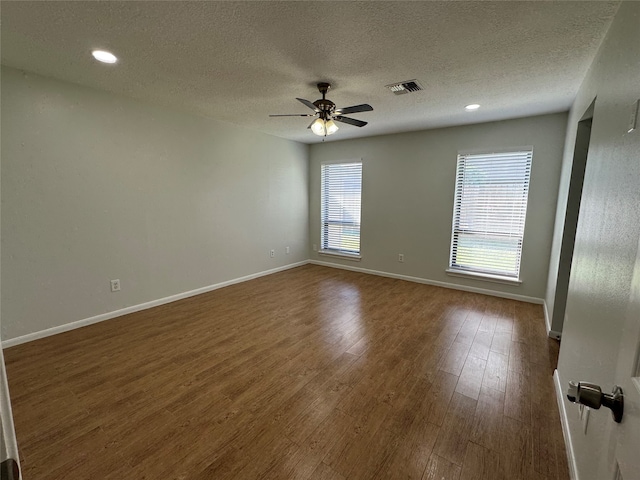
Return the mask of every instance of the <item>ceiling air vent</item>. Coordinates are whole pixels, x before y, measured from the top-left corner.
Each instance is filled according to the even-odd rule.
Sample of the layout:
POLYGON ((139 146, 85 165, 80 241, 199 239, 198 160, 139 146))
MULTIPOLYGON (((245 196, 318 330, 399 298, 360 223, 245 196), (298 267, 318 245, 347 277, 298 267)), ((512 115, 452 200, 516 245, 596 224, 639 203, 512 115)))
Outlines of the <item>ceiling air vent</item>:
POLYGON ((386 85, 386 88, 389 88, 394 94, 398 95, 410 93, 420 91, 424 89, 417 80, 413 79, 415 80, 410 80, 402 82, 386 85))

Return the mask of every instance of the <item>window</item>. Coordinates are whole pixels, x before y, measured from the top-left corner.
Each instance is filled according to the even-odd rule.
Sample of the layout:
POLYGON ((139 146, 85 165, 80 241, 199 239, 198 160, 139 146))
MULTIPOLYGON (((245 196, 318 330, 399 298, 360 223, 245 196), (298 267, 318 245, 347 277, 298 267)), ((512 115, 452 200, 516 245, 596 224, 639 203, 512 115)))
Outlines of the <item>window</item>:
POLYGON ((327 253, 334 253, 358 256, 360 252, 360 226, 362 171, 362 162, 353 162, 351 163, 340 163, 322 164, 321 171, 321 251, 327 253))
POLYGON ((506 280, 518 281, 519 276, 532 156, 532 150, 528 149, 521 151, 502 153, 458 155, 449 273, 466 273, 506 280))

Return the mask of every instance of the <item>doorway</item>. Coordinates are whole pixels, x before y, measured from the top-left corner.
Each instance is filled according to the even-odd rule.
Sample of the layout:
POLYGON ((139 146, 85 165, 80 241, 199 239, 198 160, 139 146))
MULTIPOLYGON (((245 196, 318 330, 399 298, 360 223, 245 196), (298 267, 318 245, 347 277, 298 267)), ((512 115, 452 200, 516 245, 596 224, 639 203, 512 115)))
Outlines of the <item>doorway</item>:
POLYGON ((574 248, 576 232, 579 216, 583 185, 590 143, 595 99, 594 100, 578 123, 569 187, 563 230, 554 303, 551 319, 551 324, 558 327, 554 328, 550 335, 559 337, 564 320, 574 248))

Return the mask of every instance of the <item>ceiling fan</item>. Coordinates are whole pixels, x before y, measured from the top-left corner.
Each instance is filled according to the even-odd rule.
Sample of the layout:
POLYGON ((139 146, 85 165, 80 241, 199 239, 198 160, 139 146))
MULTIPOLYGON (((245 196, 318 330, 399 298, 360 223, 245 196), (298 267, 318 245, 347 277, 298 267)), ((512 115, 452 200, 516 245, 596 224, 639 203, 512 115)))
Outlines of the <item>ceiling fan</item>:
POLYGON ((370 111, 374 110, 370 105, 366 104, 357 105, 343 108, 337 108, 333 102, 325 98, 327 92, 331 87, 330 83, 322 82, 317 84, 318 90, 322 94, 322 98, 313 102, 300 98, 295 98, 300 102, 314 111, 314 114, 298 114, 268 115, 271 117, 296 116, 307 117, 317 117, 308 127, 315 134, 319 136, 326 136, 334 133, 339 129, 335 122, 339 122, 361 127, 367 125, 367 122, 343 116, 345 114, 349 114, 370 111))

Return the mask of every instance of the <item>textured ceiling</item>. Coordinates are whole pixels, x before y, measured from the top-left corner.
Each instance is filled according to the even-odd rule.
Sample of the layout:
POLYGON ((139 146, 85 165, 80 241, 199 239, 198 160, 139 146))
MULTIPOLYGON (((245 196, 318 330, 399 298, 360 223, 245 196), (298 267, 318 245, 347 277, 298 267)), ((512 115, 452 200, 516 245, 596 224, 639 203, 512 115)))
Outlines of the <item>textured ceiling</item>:
POLYGON ((334 86, 327 96, 340 107, 369 102, 376 111, 351 115, 371 123, 363 128, 340 124, 341 130, 327 140, 333 140, 519 117, 567 110, 620 2, 457 1, 397 2, 293 2, 83 1, 61 2, 2 1, 2 64, 202 115, 288 139, 311 143, 321 140, 306 129, 309 118, 268 118, 269 113, 309 113, 294 97, 317 100, 316 82, 329 80, 334 86), (388 84, 416 78, 426 90, 397 97, 384 87, 388 84), (95 48, 109 49, 121 59, 117 65, 101 65, 88 54, 95 48), (479 102, 483 108, 473 113, 464 112, 464 105, 479 102))

